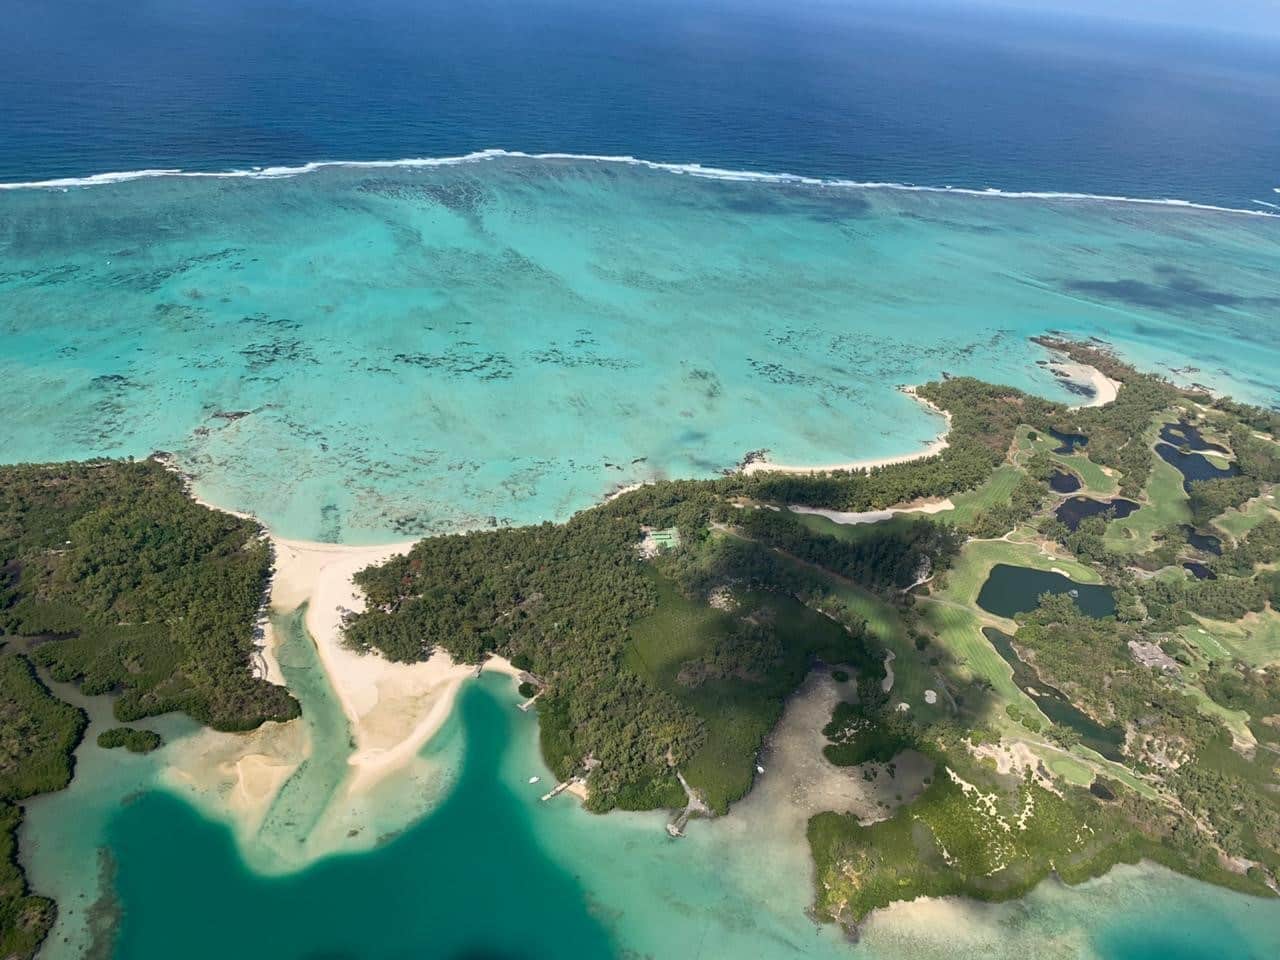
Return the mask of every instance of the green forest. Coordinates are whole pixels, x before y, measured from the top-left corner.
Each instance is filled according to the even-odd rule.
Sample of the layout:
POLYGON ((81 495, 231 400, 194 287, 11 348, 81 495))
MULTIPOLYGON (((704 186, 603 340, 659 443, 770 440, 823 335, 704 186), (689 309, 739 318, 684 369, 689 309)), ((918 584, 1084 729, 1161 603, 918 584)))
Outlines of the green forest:
POLYGON ((559 523, 425 539, 406 555, 357 575, 370 606, 346 625, 348 642, 399 660, 421 660, 439 646, 468 663, 495 653, 536 674, 546 686, 538 701, 544 755, 559 777, 586 777, 591 810, 684 806, 677 770, 717 815, 749 790, 764 740, 809 669, 823 663, 856 677, 857 701, 839 704, 826 730, 828 761, 857 772, 913 749, 933 761, 935 772, 918 799, 869 828, 839 811, 818 815, 810 825, 819 915, 850 925, 897 898, 954 893, 995 900, 1017 896, 1054 871, 1071 882, 1144 857, 1230 887, 1269 895, 1280 863, 1280 732, 1272 725, 1275 667, 1206 655, 1188 636, 1222 622, 1269 637, 1276 623, 1280 516, 1265 503, 1277 479, 1279 417, 1192 391, 1122 363, 1101 347, 1043 338, 1044 347, 1096 367, 1121 384, 1115 402, 1073 409, 1003 386, 957 377, 923 385, 914 394, 951 417, 947 448, 934 456, 890 466, 812 476, 763 472, 647 485, 559 523), (973 603, 994 552, 1043 570, 1057 562, 1108 587, 1116 615, 1093 620, 1066 594, 1047 594, 1014 622, 994 618, 973 603), (1176 420, 1197 425, 1232 454, 1239 476, 1169 486, 1157 469, 1156 430, 1176 420), (1055 514, 1063 499, 1046 482, 1055 471, 1080 472, 1134 500, 1142 523, 1125 528, 1108 509, 1069 527, 1055 514), (1012 647, 1070 707, 1049 717, 1015 685, 979 628, 986 623, 1012 634, 1012 647), (951 497, 951 508, 850 527, 791 512, 791 504, 843 511, 874 510, 951 497), (1087 730, 1119 730, 1124 762, 1098 756, 1069 718, 1087 730), (680 542, 674 549, 645 551, 646 531, 675 528, 680 542), (1225 513, 1258 515, 1233 534, 1212 525, 1225 513), (1039 760, 1032 766, 998 760, 1014 744, 1039 760), (1055 436, 1085 437, 1083 450, 1057 451, 1055 436), (1140 530, 1146 551, 1126 546, 1117 531, 1140 530), (886 680, 885 654, 892 652, 897 680, 886 680))
MULTIPOLYGON (((72 774, 72 755, 87 722, 81 712, 54 697, 37 674, 37 666, 55 680, 76 682, 86 694, 111 694, 116 718, 124 722, 178 710, 221 730, 247 730, 267 720, 287 720, 300 714, 297 701, 285 690, 253 675, 251 667, 255 627, 270 579, 271 553, 258 524, 198 505, 185 493, 179 477, 155 462, 101 461, 0 467, 0 681, 0 823, 5 854, 0 894, 0 956, 30 957, 54 920, 55 904, 28 892, 16 859, 16 834, 23 799, 66 786, 72 774)), ((155 732, 121 727, 101 734, 99 745, 143 752, 160 746, 155 732)))

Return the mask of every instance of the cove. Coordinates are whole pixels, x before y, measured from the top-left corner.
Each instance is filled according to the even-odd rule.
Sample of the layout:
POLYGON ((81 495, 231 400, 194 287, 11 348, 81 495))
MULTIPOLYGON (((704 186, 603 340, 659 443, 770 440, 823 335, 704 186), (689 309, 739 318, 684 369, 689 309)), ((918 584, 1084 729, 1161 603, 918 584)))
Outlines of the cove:
POLYGON ((1083 743, 1107 759, 1120 761, 1123 756, 1121 749, 1125 739, 1125 730, 1102 725, 1079 709, 1059 690, 1045 682, 1034 668, 1021 659, 1014 647, 1011 635, 992 627, 984 627, 983 634, 1013 670, 1015 683, 1032 697, 1038 707, 1052 722, 1070 727, 1079 733, 1083 743))
POLYGON ((1083 612, 1098 619, 1115 614, 1115 605, 1110 586, 1079 583, 1059 573, 1001 563, 995 565, 979 593, 977 603, 981 608, 998 616, 1009 618, 1036 608, 1043 593, 1070 594, 1083 612))

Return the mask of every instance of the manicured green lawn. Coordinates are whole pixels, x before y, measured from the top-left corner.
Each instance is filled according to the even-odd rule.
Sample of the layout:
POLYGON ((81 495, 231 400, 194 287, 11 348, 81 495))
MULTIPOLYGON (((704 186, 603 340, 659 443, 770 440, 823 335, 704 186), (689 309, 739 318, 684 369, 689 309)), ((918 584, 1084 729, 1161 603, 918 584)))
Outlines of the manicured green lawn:
POLYGON ((959 670, 973 678, 986 680, 1000 699, 993 704, 1000 718, 1005 703, 1016 703, 1024 709, 1036 710, 1034 702, 1014 684, 1011 669, 982 633, 982 626, 995 626, 1011 631, 1014 625, 977 608, 976 599, 994 565, 1004 563, 1044 570, 1057 569, 1080 583, 1098 583, 1101 579, 1096 572, 1073 559, 1046 555, 1030 544, 1001 541, 969 541, 947 574, 945 586, 922 600, 920 608, 924 623, 959 670))
POLYGON ((957 495, 952 498, 955 508, 935 515, 937 519, 961 524, 970 522, 977 513, 985 509, 1007 502, 1010 498, 1014 489, 1025 474, 1023 470, 1010 464, 1005 464, 996 469, 985 482, 973 491, 957 495))
POLYGON ((1232 508, 1212 521, 1212 526, 1216 527, 1233 537, 1238 539, 1251 530, 1268 516, 1280 516, 1280 511, 1277 510, 1277 501, 1264 496, 1248 501, 1241 509, 1232 508))
POLYGON ((1182 484, 1182 474, 1173 466, 1158 458, 1154 462, 1151 475, 1143 494, 1141 508, 1126 518, 1112 521, 1107 527, 1105 541, 1108 548, 1119 553, 1146 553, 1155 547, 1154 533, 1171 525, 1191 523, 1191 514, 1188 498, 1182 484))
POLYGON ((1254 666, 1261 666, 1280 661, 1280 613, 1269 609, 1260 614, 1249 614, 1240 621, 1230 623, 1199 618, 1199 626, 1184 627, 1181 633, 1184 639, 1198 648, 1210 659, 1221 660, 1239 659, 1254 666))

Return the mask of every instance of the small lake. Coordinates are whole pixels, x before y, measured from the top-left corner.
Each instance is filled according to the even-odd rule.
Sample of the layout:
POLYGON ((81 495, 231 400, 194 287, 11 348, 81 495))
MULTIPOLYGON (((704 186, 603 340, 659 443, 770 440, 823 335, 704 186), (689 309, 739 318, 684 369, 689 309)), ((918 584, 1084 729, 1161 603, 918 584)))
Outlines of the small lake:
POLYGON ((1222 552, 1221 539, 1214 535, 1197 532, 1190 524, 1182 524, 1180 528, 1188 544, 1194 549, 1220 556, 1222 552))
POLYGON ((1075 473, 1058 468, 1051 473, 1048 481, 1050 488, 1055 492, 1064 494, 1077 492, 1082 486, 1082 482, 1075 473))
POLYGON ((1105 585, 1092 585, 1079 583, 1059 573, 1006 564, 996 564, 980 591, 976 601, 979 607, 997 616, 1012 618, 1017 614, 1035 609, 1038 605, 1040 595, 1045 593, 1070 594, 1083 612, 1097 619, 1115 614, 1115 605, 1112 588, 1105 585))
POLYGON ((1156 443, 1155 450, 1159 456, 1182 473, 1184 478, 1183 487, 1190 493, 1190 483, 1239 475, 1240 471, 1238 465, 1233 461, 1224 468, 1218 467, 1201 453, 1184 453, 1177 447, 1165 442, 1156 443))
POLYGON ((1035 668, 1021 659, 1013 645, 1011 636, 995 628, 985 627, 983 633, 1012 669, 1015 683, 1034 700, 1041 711, 1054 723, 1072 728, 1079 733, 1084 744, 1110 760, 1119 761, 1124 757, 1121 750, 1125 738, 1124 729, 1104 726, 1074 706, 1062 692, 1042 680, 1035 668))
POLYGON ((1071 454, 1086 446, 1088 442, 1088 436, 1081 434, 1065 433, 1050 429, 1049 434, 1059 441, 1059 446, 1052 451, 1059 454, 1071 454))
POLYGON ((1207 566, 1201 563, 1194 561, 1184 561, 1182 566, 1192 574, 1197 580, 1213 579, 1217 579, 1215 573, 1207 566))
POLYGON ((1137 502, 1123 498, 1116 498, 1109 500, 1098 500, 1078 495, 1065 501, 1055 510, 1055 516, 1065 524, 1072 531, 1076 530, 1082 521, 1090 517, 1101 516, 1113 510, 1116 518, 1124 518, 1129 516, 1141 507, 1137 502))
POLYGON ((1176 447, 1187 446, 1192 450, 1200 451, 1208 450, 1224 454, 1231 453, 1227 448, 1219 444, 1205 440, 1197 427, 1179 422, 1165 424, 1160 431, 1160 439, 1176 447))

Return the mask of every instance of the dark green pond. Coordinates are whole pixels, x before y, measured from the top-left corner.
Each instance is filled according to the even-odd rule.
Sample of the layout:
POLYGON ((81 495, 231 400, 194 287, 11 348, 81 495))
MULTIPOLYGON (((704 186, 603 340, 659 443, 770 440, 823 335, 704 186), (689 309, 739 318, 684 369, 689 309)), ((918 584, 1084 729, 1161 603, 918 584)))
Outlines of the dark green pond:
POLYGON ((1078 449, 1085 447, 1088 442, 1088 437, 1082 434, 1066 433, 1050 429, 1049 434, 1059 442, 1059 446, 1052 451, 1059 454, 1072 454, 1078 449))
POLYGON ((1219 444, 1205 440, 1202 434, 1198 428, 1189 424, 1178 422, 1165 424, 1162 428, 1159 435, 1161 440, 1176 447, 1187 446, 1192 450, 1202 451, 1209 450, 1226 455, 1230 452, 1227 448, 1219 444))
POLYGON ((1006 564, 996 564, 977 597, 977 603, 983 609, 998 616, 1012 618, 1018 614, 1035 609, 1038 605, 1040 595, 1045 593, 1070 594, 1084 613, 1099 618, 1114 615, 1115 607, 1112 589, 1105 585, 1090 585, 1079 583, 1059 573, 1006 564))
POLYGON ((1054 723, 1072 728, 1079 733, 1084 744, 1108 759, 1119 761, 1124 757, 1121 750, 1124 740, 1124 729, 1103 726, 1074 706, 1062 692, 1042 680, 1036 670, 1019 657, 1009 635, 995 628, 983 628, 983 633, 1012 669, 1015 683, 1032 697, 1042 712, 1054 723))
POLYGON ((1155 445, 1156 452, 1161 458, 1181 472, 1184 478, 1183 485, 1185 490, 1190 491, 1193 482, 1225 478, 1239 475, 1240 469, 1233 460, 1224 468, 1218 467, 1205 456, 1198 452, 1184 453, 1178 447, 1162 442, 1155 445))
POLYGON ((1054 470, 1048 481, 1051 489, 1058 493, 1073 493, 1081 488, 1082 484, 1080 478, 1074 473, 1060 468, 1054 470))
POLYGON ((1056 509, 1055 514, 1070 530, 1075 531, 1082 521, 1088 518, 1113 513, 1116 519, 1122 519, 1129 516, 1141 507, 1137 502, 1123 498, 1116 498, 1109 500, 1098 500, 1083 496, 1076 496, 1066 500, 1056 509))

